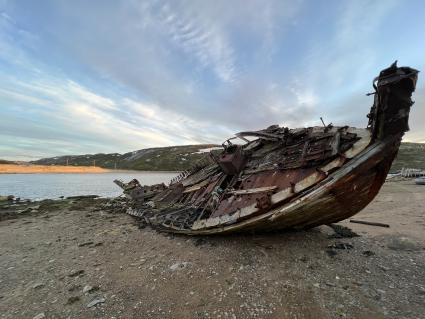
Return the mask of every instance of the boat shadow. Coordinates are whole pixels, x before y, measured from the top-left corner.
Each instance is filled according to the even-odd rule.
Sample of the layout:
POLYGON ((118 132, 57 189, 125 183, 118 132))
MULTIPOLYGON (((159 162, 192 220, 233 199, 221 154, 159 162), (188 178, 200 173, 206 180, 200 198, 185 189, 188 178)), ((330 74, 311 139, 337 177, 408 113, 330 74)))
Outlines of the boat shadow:
POLYGON ((269 251, 283 251, 296 253, 314 250, 326 251, 327 247, 338 241, 349 241, 353 239, 338 235, 330 226, 320 226, 306 230, 291 230, 267 232, 262 232, 238 233, 226 235, 192 236, 188 238, 186 235, 169 234, 170 238, 177 237, 193 243, 196 247, 221 250, 219 249, 229 250, 229 252, 239 252, 244 251, 248 253, 253 250, 258 250, 265 256, 269 255, 269 251))

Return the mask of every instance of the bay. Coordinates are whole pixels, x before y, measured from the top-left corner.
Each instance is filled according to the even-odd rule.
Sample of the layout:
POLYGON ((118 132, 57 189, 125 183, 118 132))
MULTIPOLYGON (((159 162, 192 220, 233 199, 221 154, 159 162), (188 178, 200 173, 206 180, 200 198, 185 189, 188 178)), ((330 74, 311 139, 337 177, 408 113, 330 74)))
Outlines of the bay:
POLYGON ((72 173, 62 174, 58 173, 28 174, 0 174, 0 195, 13 195, 22 199, 29 199, 33 200, 40 199, 53 199, 62 196, 93 195, 98 195, 102 197, 114 197, 122 194, 122 190, 112 182, 115 179, 120 179, 127 182, 135 178, 143 185, 151 185, 164 182, 167 185, 170 180, 179 174, 178 172, 117 171, 103 173, 72 173))

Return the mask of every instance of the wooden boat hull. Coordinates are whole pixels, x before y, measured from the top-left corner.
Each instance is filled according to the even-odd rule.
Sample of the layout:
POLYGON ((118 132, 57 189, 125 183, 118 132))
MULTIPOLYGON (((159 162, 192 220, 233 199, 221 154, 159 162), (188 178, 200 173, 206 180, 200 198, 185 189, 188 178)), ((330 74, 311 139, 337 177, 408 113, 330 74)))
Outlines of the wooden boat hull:
POLYGON ((307 192, 302 194, 296 199, 287 204, 247 220, 231 225, 224 225, 216 228, 193 231, 179 230, 175 229, 174 232, 192 235, 202 235, 221 234, 250 231, 270 231, 290 229, 305 229, 315 227, 320 225, 333 223, 343 220, 356 214, 370 203, 378 193, 385 180, 386 176, 397 153, 401 138, 393 138, 369 147, 351 161, 307 192))
MULTIPOLYGON (((395 64, 380 72, 375 84, 374 103, 369 114, 369 126, 365 129, 329 126, 291 129, 274 125, 264 130, 238 133, 237 136, 247 143, 239 147, 228 140, 222 153, 218 156, 211 154, 213 162, 192 171, 184 172, 167 187, 153 197, 149 203, 135 199, 129 213, 142 219, 147 224, 164 231, 194 235, 223 234, 246 231, 268 231, 290 229, 304 229, 340 221, 356 214, 374 199, 385 180, 399 147, 403 134, 408 128, 408 116, 412 103, 411 96, 415 88, 418 71, 407 67, 398 68, 395 64), (246 137, 256 137, 252 141, 246 137)), ((131 193, 144 194, 145 190, 134 189, 135 182, 126 190, 131 189, 131 193)))

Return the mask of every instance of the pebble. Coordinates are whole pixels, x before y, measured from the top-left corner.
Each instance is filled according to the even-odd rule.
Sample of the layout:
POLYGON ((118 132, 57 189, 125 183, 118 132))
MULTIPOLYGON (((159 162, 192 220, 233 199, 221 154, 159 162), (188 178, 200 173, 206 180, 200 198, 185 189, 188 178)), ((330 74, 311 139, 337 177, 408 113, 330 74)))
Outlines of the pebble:
POLYGON ((107 300, 106 299, 101 297, 102 298, 97 298, 93 300, 89 303, 87 305, 88 308, 90 308, 97 305, 98 304, 103 303, 107 300))
POLYGON ((41 313, 40 313, 33 317, 33 319, 42 319, 46 317, 44 312, 43 312, 41 313))
POLYGON ((88 285, 84 286, 83 291, 83 293, 90 293, 99 289, 97 286, 93 286, 88 285))
POLYGON ((37 289, 41 288, 45 286, 44 283, 38 282, 39 283, 35 283, 32 287, 33 289, 37 289))
POLYGON ((80 243, 79 242, 78 247, 82 247, 92 245, 95 243, 92 241, 88 241, 86 242, 80 243))
POLYGON ((92 290, 93 288, 93 287, 89 285, 85 285, 87 286, 84 286, 83 291, 83 293, 86 293, 92 290))
POLYGON ((176 263, 170 266, 169 268, 173 271, 180 269, 182 269, 186 268, 189 264, 189 262, 178 262, 180 263, 176 263))
POLYGON ((72 270, 68 276, 70 277, 74 277, 79 276, 83 274, 84 274, 84 270, 72 270))
POLYGON ((382 265, 378 265, 378 267, 384 271, 387 271, 391 269, 388 267, 386 267, 382 265))

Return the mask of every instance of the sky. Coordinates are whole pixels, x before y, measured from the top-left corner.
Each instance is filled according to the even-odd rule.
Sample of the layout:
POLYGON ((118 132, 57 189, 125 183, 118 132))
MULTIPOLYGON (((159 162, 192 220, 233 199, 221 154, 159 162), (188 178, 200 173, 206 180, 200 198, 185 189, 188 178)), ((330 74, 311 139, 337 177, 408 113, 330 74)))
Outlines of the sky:
MULTIPOLYGON (((373 101, 364 94, 372 91, 372 78, 397 59, 401 65, 425 71, 425 2, 421 0, 340 1, 324 0, 307 1, 299 0, 195 0, 191 1, 47 0, 42 1, 0 0, 0 158, 14 160, 29 160, 60 155, 125 152, 151 147, 205 143, 219 143, 239 131, 261 129, 273 124, 294 127, 321 125, 320 116, 328 123, 365 127, 367 123, 366 115, 373 101)), ((420 74, 410 120, 410 131, 405 136, 404 141, 425 142, 425 83, 420 74)))

